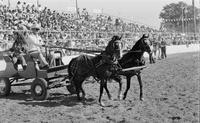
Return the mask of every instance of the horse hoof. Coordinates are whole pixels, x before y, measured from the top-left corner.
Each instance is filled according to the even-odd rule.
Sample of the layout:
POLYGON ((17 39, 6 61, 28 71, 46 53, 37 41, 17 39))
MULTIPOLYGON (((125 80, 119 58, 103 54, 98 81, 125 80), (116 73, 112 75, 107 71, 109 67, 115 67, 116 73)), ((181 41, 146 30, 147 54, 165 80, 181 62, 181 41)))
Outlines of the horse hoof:
POLYGON ((77 96, 77 100, 80 101, 83 99, 79 97, 78 98, 77 96))
POLYGON ((141 99, 140 97, 140 101, 144 101, 144 100, 143 96, 141 99))
POLYGON ((124 100, 127 98, 124 96, 123 99, 124 100))
POLYGON ((112 100, 112 96, 107 97, 110 99, 108 100, 112 100))
POLYGON ((86 99, 84 94, 81 98, 84 99, 86 99))
POLYGON ((119 95, 118 98, 120 100, 124 99, 123 98, 123 95, 119 95))
POLYGON ((102 101, 100 104, 101 107, 105 107, 105 105, 102 101))

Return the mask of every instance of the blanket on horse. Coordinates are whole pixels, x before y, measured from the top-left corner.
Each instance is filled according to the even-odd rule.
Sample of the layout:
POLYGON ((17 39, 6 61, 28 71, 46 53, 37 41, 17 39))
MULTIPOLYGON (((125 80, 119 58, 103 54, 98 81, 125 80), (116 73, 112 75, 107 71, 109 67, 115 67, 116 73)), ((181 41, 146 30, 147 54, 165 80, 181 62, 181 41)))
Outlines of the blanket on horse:
POLYGON ((69 76, 74 76, 78 75, 83 77, 87 77, 92 76, 96 77, 100 79, 101 78, 105 78, 103 79, 109 78, 121 68, 118 65, 113 62, 106 62, 105 58, 104 57, 100 55, 97 56, 81 55, 80 56, 73 59, 72 60, 69 65, 70 67, 69 69, 71 70, 69 74, 73 74, 69 76))
POLYGON ((75 58, 72 59, 73 63, 72 61, 70 66, 72 67, 69 69, 74 70, 70 72, 76 74, 83 76, 86 76, 92 73, 94 73, 94 65, 92 61, 93 56, 85 55, 80 55, 79 57, 75 58))

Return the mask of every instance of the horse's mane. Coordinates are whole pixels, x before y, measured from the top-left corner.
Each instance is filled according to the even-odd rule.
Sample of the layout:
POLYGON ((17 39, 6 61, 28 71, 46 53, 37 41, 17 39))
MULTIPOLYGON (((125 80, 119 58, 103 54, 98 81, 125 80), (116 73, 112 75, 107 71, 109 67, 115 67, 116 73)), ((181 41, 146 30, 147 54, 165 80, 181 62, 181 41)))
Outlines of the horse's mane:
POLYGON ((139 46, 142 40, 143 42, 144 38, 145 37, 141 37, 135 44, 130 51, 133 51, 138 50, 139 46))
POLYGON ((113 44, 116 40, 116 38, 112 38, 111 41, 109 41, 107 46, 106 47, 104 52, 109 53, 109 54, 113 52, 112 47, 113 44))
POLYGON ((134 45, 131 50, 130 50, 126 53, 118 60, 121 66, 124 67, 131 67, 139 65, 136 63, 139 61, 140 61, 143 55, 143 52, 141 52, 141 46, 140 46, 145 37, 143 35, 134 45))
POLYGON ((140 47, 139 46, 141 42, 144 38, 142 37, 137 41, 136 42, 131 49, 131 50, 128 51, 128 52, 124 54, 120 60, 124 59, 122 60, 124 60, 129 58, 133 56, 137 51, 140 47))
POLYGON ((109 41, 107 47, 106 45, 105 51, 101 52, 103 53, 110 54, 108 55, 115 54, 115 51, 113 47, 114 43, 118 41, 119 40, 121 40, 122 36, 120 37, 116 35, 112 37, 111 41, 109 41))

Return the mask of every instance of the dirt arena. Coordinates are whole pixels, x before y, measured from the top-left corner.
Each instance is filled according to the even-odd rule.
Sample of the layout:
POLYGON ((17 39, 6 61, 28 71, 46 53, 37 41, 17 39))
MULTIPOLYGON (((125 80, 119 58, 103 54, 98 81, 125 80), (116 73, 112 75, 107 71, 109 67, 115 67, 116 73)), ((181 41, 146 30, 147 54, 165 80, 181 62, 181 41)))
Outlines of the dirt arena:
MULTIPOLYGON (((175 54, 168 56, 166 60, 160 60, 155 63, 157 64, 147 64, 148 67, 142 71, 143 88, 144 94, 144 100, 142 103, 139 99, 139 85, 135 76, 133 77, 130 89, 126 100, 120 101, 117 98, 118 83, 113 82, 109 83, 108 86, 113 97, 113 100, 108 100, 107 96, 104 92, 103 100, 108 107, 100 107, 97 101, 99 94, 99 83, 88 83, 84 85, 87 96, 86 95, 87 100, 83 102, 78 102, 75 96, 69 95, 68 91, 64 87, 50 90, 51 95, 49 99, 45 101, 33 101, 28 90, 31 87, 12 87, 12 92, 10 96, 6 98, 0 98, 0 123, 20 123, 24 122, 39 123, 66 123, 71 122, 78 123, 76 122, 85 123, 104 122, 135 123, 199 123, 199 87, 200 57, 198 53, 183 53, 181 54, 175 54)), ((124 78, 123 91, 126 86, 124 78)))

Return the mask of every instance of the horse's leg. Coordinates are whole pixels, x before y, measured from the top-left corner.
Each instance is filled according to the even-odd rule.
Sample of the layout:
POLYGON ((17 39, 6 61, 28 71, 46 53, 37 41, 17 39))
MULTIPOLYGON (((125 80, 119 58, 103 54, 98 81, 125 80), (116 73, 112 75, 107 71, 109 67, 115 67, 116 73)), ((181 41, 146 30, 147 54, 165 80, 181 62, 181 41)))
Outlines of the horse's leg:
POLYGON ((84 85, 82 84, 84 80, 81 82, 80 88, 81 86, 82 98, 85 99, 85 95, 86 95, 84 90, 82 86, 84 85))
POLYGON ((140 100, 143 101, 144 100, 143 97, 143 88, 140 72, 139 74, 138 72, 137 77, 139 83, 140 89, 140 100))
POLYGON ((83 77, 79 78, 79 80, 77 84, 79 93, 79 99, 80 97, 80 92, 82 92, 82 99, 85 99, 85 91, 84 91, 82 86, 85 79, 86 78, 83 77))
POLYGON ((80 95, 80 87, 77 87, 80 85, 75 85, 76 87, 76 92, 78 101, 79 100, 81 100, 80 95))
POLYGON ((104 85, 104 87, 107 93, 109 99, 112 100, 112 97, 107 87, 107 80, 105 80, 104 85))
POLYGON ((115 81, 119 83, 118 98, 120 101, 122 98, 122 90, 121 92, 122 88, 122 83, 121 79, 116 79, 118 78, 114 79, 115 81))
POLYGON ((104 84, 104 80, 101 80, 100 83, 100 91, 99 102, 101 106, 105 106, 105 105, 101 100, 103 92, 104 85, 102 84, 104 84))
MULTIPOLYGON (((79 79, 75 79, 73 80, 76 91, 78 101, 79 100, 81 100, 80 96, 81 84, 80 85, 81 81, 79 79)), ((78 77, 77 76, 77 78, 78 78, 78 77)))
POLYGON ((125 100, 127 95, 127 93, 130 87, 131 76, 126 76, 127 80, 127 85, 126 90, 124 94, 123 100, 125 100))

